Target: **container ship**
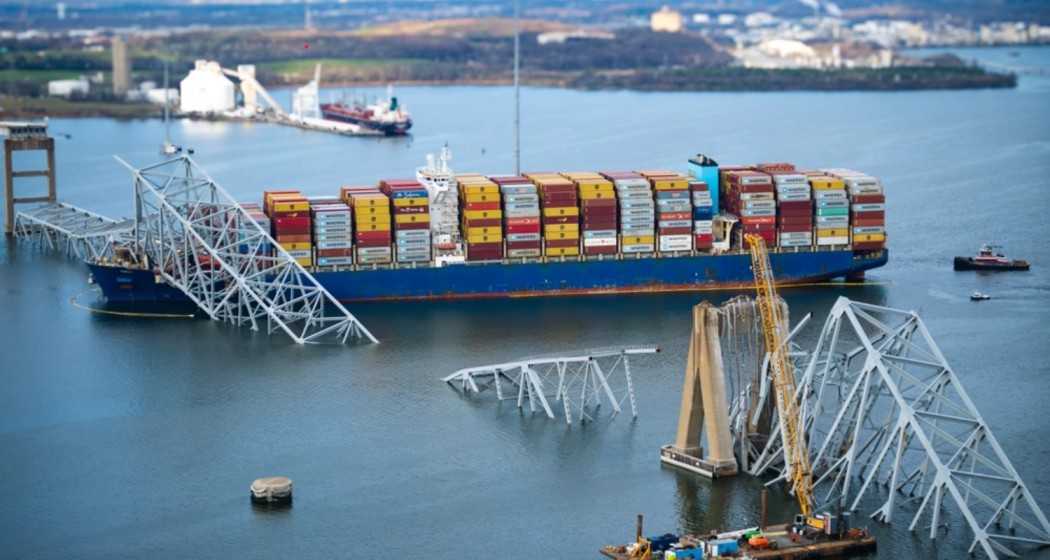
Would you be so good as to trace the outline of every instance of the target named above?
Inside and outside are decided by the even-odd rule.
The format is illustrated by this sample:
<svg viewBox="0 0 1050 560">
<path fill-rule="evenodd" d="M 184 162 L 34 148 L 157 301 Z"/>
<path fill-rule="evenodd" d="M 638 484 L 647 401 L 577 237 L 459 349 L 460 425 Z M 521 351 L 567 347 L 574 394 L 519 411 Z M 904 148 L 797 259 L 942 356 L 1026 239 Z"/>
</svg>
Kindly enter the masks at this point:
<svg viewBox="0 0 1050 560">
<path fill-rule="evenodd" d="M 407 134 L 412 125 L 412 120 L 407 110 L 399 104 L 398 98 L 388 89 L 387 99 L 371 104 L 356 102 L 349 104 L 341 103 L 326 103 L 320 104 L 320 109 L 323 119 L 354 124 L 376 131 L 388 136 L 399 136 Z"/>
<path fill-rule="evenodd" d="M 419 300 L 677 292 L 747 288 L 753 282 L 749 256 L 742 235 L 754 232 L 765 239 L 777 283 L 794 284 L 857 277 L 888 262 L 883 185 L 875 178 L 849 169 L 802 170 L 786 162 L 724 167 L 702 154 L 690 159 L 686 174 L 663 170 L 544 172 L 500 176 L 452 172 L 447 147 L 438 157 L 430 156 L 413 178 L 380 180 L 375 185 L 343 186 L 337 196 L 311 198 L 294 189 L 264 191 L 261 203 L 242 203 L 242 207 L 294 259 L 340 301 Z M 110 302 L 189 302 L 183 292 L 162 282 L 154 270 L 130 268 L 114 262 L 88 262 L 93 279 Z"/>
</svg>

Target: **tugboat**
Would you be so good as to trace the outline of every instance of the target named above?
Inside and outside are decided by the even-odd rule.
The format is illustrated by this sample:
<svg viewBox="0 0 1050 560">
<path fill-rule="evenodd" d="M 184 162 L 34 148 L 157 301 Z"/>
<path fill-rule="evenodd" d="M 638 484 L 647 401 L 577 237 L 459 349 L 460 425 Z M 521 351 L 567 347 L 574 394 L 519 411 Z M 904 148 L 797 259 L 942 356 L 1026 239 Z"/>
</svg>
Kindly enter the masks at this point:
<svg viewBox="0 0 1050 560">
<path fill-rule="evenodd" d="M 342 102 L 321 104 L 320 109 L 324 119 L 355 124 L 381 133 L 388 136 L 401 136 L 407 134 L 412 125 L 412 121 L 407 109 L 400 105 L 397 97 L 393 95 L 392 87 L 388 87 L 388 94 L 386 100 L 368 105 L 359 101 L 348 105 Z"/>
<path fill-rule="evenodd" d="M 990 295 L 983 293 L 979 291 L 974 291 L 969 298 L 973 301 L 982 301 L 991 299 Z"/>
<path fill-rule="evenodd" d="M 1026 260 L 1012 260 L 1005 257 L 1000 250 L 1000 246 L 983 244 L 975 257 L 954 257 L 954 270 L 958 271 L 973 270 L 1006 271 L 1018 270 L 1023 271 L 1029 270 L 1030 266 Z"/>
</svg>

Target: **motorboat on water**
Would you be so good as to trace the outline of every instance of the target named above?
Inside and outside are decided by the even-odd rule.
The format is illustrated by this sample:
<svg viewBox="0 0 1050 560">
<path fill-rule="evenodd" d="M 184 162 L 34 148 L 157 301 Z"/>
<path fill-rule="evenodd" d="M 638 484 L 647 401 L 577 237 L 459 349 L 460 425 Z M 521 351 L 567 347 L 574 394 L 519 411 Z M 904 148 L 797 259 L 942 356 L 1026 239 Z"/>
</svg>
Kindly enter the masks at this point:
<svg viewBox="0 0 1050 560">
<path fill-rule="evenodd" d="M 958 271 L 975 270 L 1006 271 L 1019 270 L 1024 271 L 1029 270 L 1030 266 L 1026 260 L 1016 260 L 1008 259 L 1001 251 L 1001 247 L 995 245 L 983 244 L 974 257 L 964 257 L 956 256 L 954 260 L 954 269 Z"/>
</svg>

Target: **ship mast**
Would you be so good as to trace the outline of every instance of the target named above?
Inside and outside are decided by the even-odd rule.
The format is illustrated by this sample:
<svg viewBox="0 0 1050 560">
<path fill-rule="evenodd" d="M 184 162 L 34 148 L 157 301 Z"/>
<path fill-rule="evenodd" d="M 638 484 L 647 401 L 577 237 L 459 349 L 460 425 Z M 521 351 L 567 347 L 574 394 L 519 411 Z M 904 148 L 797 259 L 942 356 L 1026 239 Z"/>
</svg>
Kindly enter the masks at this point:
<svg viewBox="0 0 1050 560">
<path fill-rule="evenodd" d="M 520 162 L 520 95 L 519 78 L 520 56 L 520 0 L 514 0 L 514 62 L 513 73 L 514 95 L 514 143 L 515 175 L 520 175 L 521 171 Z"/>
</svg>

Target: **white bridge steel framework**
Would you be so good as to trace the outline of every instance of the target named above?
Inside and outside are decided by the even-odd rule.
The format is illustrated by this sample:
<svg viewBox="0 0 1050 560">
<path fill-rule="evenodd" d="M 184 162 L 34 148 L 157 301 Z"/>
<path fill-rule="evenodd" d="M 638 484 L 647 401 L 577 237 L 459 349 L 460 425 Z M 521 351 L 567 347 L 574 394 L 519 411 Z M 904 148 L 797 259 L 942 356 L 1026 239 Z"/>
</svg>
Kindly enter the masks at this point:
<svg viewBox="0 0 1050 560">
<path fill-rule="evenodd" d="M 812 459 L 815 505 L 828 510 L 857 511 L 863 499 L 882 487 L 886 498 L 870 517 L 889 524 L 897 512 L 910 512 L 909 530 L 925 529 L 933 540 L 943 527 L 947 507 L 953 505 L 974 536 L 968 551 L 982 550 L 989 558 L 1017 557 L 1015 548 L 1031 545 L 1039 547 L 1050 545 L 1050 524 L 960 382 L 920 317 L 914 312 L 861 303 L 840 297 L 834 306 L 799 382 L 797 395 Z M 775 430 L 759 460 L 752 464 L 751 474 L 774 474 L 783 465 L 783 457 L 773 461 L 771 456 L 782 453 Z"/>
<path fill-rule="evenodd" d="M 615 414 L 621 413 L 624 401 L 629 401 L 632 417 L 638 417 L 629 357 L 633 355 L 658 353 L 660 348 L 654 346 L 634 346 L 624 348 L 592 350 L 568 354 L 525 358 L 509 362 L 462 369 L 441 379 L 464 393 L 478 394 L 493 387 L 499 400 L 515 399 L 518 407 L 523 408 L 526 401 L 533 412 L 537 412 L 537 404 L 549 418 L 554 419 L 555 413 L 550 401 L 561 402 L 567 424 L 572 424 L 575 409 L 581 422 L 595 419 L 587 412 L 590 406 L 596 412 L 605 397 Z M 504 391 L 504 383 L 512 390 L 511 397 Z"/>
<path fill-rule="evenodd" d="M 43 248 L 61 252 L 72 258 L 80 260 L 99 260 L 112 255 L 113 243 L 127 238 L 134 226 L 133 221 L 127 219 L 118 221 L 66 203 L 56 202 L 18 211 L 14 218 L 14 233 L 16 237 Z"/>
<path fill-rule="evenodd" d="M 131 244 L 133 254 L 141 255 L 163 280 L 182 291 L 212 319 L 259 329 L 264 325 L 268 333 L 282 331 L 298 344 L 336 340 L 344 343 L 353 338 L 377 342 L 376 338 L 292 257 L 223 189 L 187 155 L 138 169 L 117 158 L 134 176 L 135 214 Z"/>
</svg>

